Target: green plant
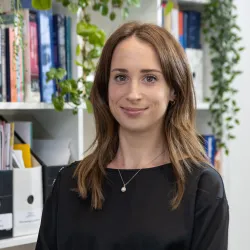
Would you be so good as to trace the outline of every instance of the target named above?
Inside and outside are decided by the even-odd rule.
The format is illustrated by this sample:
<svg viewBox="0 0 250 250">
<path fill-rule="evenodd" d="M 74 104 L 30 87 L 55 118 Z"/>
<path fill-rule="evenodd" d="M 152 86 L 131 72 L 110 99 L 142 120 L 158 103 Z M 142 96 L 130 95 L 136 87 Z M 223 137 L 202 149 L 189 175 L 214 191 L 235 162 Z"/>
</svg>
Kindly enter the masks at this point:
<svg viewBox="0 0 250 250">
<path fill-rule="evenodd" d="M 203 14 L 203 31 L 205 39 L 209 46 L 212 66 L 212 83 L 210 87 L 211 91 L 211 97 L 207 97 L 205 101 L 209 102 L 209 107 L 211 114 L 211 119 L 209 122 L 209 126 L 211 126 L 213 134 L 216 136 L 217 142 L 217 147 L 225 150 L 225 154 L 229 154 L 229 150 L 227 145 L 227 141 L 235 138 L 232 132 L 235 126 L 239 124 L 239 121 L 237 115 L 240 110 L 235 99 L 235 96 L 238 91 L 233 85 L 235 78 L 242 72 L 236 69 L 240 59 L 240 52 L 245 49 L 239 45 L 241 38 L 238 33 L 239 33 L 240 29 L 236 22 L 237 19 L 236 8 L 232 0 L 210 0 L 210 2 L 205 6 Z"/>
<path fill-rule="evenodd" d="M 133 6 L 138 8 L 140 5 L 140 0 L 74 0 L 57 0 L 57 1 L 74 13 L 81 12 L 81 17 L 76 27 L 77 35 L 81 37 L 82 42 L 76 46 L 76 55 L 81 58 L 79 61 L 74 61 L 77 66 L 82 68 L 83 75 L 77 79 L 69 79 L 63 80 L 66 73 L 65 69 L 57 68 L 59 69 L 52 68 L 47 74 L 47 81 L 54 79 L 60 90 L 57 94 L 53 95 L 52 99 L 55 109 L 59 111 L 63 110 L 65 104 L 72 105 L 74 114 L 77 113 L 78 106 L 85 102 L 87 107 L 88 112 L 92 112 L 92 106 L 89 100 L 90 91 L 92 86 L 92 82 L 88 80 L 88 77 L 95 72 L 96 60 L 101 54 L 102 47 L 105 45 L 106 33 L 95 25 L 91 23 L 91 17 L 89 13 L 90 7 L 93 11 L 97 11 L 103 16 L 107 16 L 112 21 L 116 19 L 118 9 L 121 10 L 121 14 L 125 20 L 129 14 L 129 8 Z M 32 0 L 33 7 L 37 9 L 44 10 L 50 9 L 52 6 L 51 0 Z M 65 96 L 70 95 L 70 103 L 65 103 Z"/>
<path fill-rule="evenodd" d="M 14 20 L 13 27 L 15 34 L 15 39 L 12 46 L 13 46 L 13 59 L 14 65 L 12 65 L 13 69 L 15 69 L 15 66 L 18 62 L 19 64 L 18 58 L 20 55 L 20 51 L 24 51 L 25 45 L 23 39 L 23 29 L 24 23 L 23 16 L 21 10 L 21 1 L 19 0 L 11 0 L 11 9 L 13 10 Z M 0 23 L 4 23 L 2 16 L 0 16 Z M 0 9 L 0 14 L 4 13 L 2 12 L 4 11 Z M 9 21 L 8 19 L 7 23 Z"/>
</svg>

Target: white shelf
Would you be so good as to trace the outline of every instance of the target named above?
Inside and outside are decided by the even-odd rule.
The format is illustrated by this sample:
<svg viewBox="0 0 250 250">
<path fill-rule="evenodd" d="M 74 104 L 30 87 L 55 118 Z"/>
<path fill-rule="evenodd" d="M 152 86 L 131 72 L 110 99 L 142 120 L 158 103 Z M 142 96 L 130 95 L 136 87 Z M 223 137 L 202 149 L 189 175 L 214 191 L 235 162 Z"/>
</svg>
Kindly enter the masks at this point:
<svg viewBox="0 0 250 250">
<path fill-rule="evenodd" d="M 210 0 L 178 0 L 178 3 L 184 3 L 187 4 L 185 3 L 190 4 L 206 4 L 210 2 Z"/>
<path fill-rule="evenodd" d="M 209 110 L 209 103 L 201 102 L 203 103 L 197 103 L 197 110 Z"/>
<path fill-rule="evenodd" d="M 34 235 L 23 236 L 11 238 L 6 239 L 2 240 L 0 240 L 0 249 L 11 247 L 13 247 L 27 244 L 36 243 L 38 234 L 34 234 Z"/>
<path fill-rule="evenodd" d="M 13 103 L 7 102 L 0 102 L 0 110 L 53 110 L 54 108 L 53 104 L 43 103 L 29 103 L 17 102 Z M 65 103 L 64 109 L 74 109 L 69 104 Z M 84 103 L 83 105 L 79 107 L 85 109 L 86 107 L 86 105 Z"/>
<path fill-rule="evenodd" d="M 41 103 L 6 103 L 0 102 L 0 110 L 48 110 L 53 110 L 54 108 L 53 104 Z M 200 110 L 208 110 L 209 108 L 209 104 L 207 103 L 197 103 L 197 109 Z M 70 105 L 66 104 L 64 108 L 67 109 L 72 109 L 72 107 Z M 83 104 L 78 108 L 81 108 L 86 109 L 86 106 L 87 105 Z"/>
</svg>

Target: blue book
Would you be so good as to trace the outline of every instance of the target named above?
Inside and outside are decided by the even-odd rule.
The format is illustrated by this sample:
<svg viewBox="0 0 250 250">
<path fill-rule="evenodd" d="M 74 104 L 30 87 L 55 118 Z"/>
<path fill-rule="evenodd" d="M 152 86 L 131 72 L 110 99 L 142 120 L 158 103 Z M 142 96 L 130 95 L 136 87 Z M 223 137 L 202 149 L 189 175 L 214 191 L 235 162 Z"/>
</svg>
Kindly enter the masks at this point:
<svg viewBox="0 0 250 250">
<path fill-rule="evenodd" d="M 51 103 L 52 101 L 52 95 L 55 94 L 56 90 L 56 86 L 54 81 L 52 79 L 48 82 L 46 82 L 46 74 L 50 69 L 54 67 L 53 58 L 53 31 L 52 16 L 52 12 L 50 11 L 38 11 L 37 14 L 38 36 L 38 43 L 39 65 L 39 81 L 41 96 L 41 102 Z"/>
<path fill-rule="evenodd" d="M 188 38 L 188 14 L 187 12 L 183 12 L 183 48 L 185 49 L 187 48 Z"/>
<path fill-rule="evenodd" d="M 207 155 L 209 158 L 212 165 L 214 166 L 215 162 L 216 150 L 216 139 L 214 135 L 203 135 L 204 143 L 205 150 Z"/>
<path fill-rule="evenodd" d="M 70 79 L 72 78 L 72 60 L 71 43 L 71 17 L 65 17 L 65 31 L 66 49 L 66 62 L 67 74 L 67 78 Z"/>
<path fill-rule="evenodd" d="M 189 48 L 200 49 L 201 47 L 200 37 L 201 21 L 201 13 L 196 11 L 187 11 L 187 48 Z"/>
<path fill-rule="evenodd" d="M 66 59 L 66 66 L 67 74 L 66 78 L 68 79 L 72 79 L 72 60 L 71 43 L 71 21 L 72 23 L 71 17 L 69 17 L 65 16 L 65 41 Z M 69 102 L 70 100 L 70 94 L 67 94 L 66 97 L 66 101 Z"/>
</svg>

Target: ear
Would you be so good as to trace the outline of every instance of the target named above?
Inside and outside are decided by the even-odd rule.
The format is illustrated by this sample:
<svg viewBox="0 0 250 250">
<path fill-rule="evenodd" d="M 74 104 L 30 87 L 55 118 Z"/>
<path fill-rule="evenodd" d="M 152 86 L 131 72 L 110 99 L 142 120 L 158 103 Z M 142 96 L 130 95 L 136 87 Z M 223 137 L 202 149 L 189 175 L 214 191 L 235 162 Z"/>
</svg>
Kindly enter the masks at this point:
<svg viewBox="0 0 250 250">
<path fill-rule="evenodd" d="M 168 100 L 172 101 L 175 101 L 176 97 L 176 95 L 174 90 L 173 88 L 170 92 L 170 99 Z"/>
</svg>

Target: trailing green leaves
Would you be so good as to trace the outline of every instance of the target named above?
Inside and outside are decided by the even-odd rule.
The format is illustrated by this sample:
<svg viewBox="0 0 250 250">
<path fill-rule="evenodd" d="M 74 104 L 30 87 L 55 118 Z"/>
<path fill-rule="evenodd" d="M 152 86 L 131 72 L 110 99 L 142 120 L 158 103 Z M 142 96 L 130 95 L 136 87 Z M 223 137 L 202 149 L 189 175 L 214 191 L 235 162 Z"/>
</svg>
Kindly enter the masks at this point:
<svg viewBox="0 0 250 250">
<path fill-rule="evenodd" d="M 32 5 L 35 9 L 42 10 L 48 10 L 52 8 L 52 0 L 32 0 Z"/>
<path fill-rule="evenodd" d="M 47 81 L 54 80 L 59 91 L 52 97 L 53 104 L 56 110 L 61 111 L 64 109 L 66 95 L 70 98 L 68 105 L 73 105 L 73 114 L 77 114 L 78 106 L 85 102 L 88 112 L 92 112 L 92 106 L 90 100 L 90 93 L 93 83 L 87 80 L 89 76 L 95 72 L 96 66 L 96 59 L 99 58 L 106 39 L 106 35 L 104 31 L 97 26 L 91 23 L 91 17 L 89 13 L 90 8 L 88 8 L 90 5 L 92 10 L 99 12 L 103 16 L 107 16 L 112 21 L 116 20 L 117 14 L 116 8 L 120 10 L 123 18 L 127 18 L 129 14 L 129 7 L 140 7 L 140 0 L 97 0 L 93 1 L 87 0 L 55 0 L 74 13 L 81 12 L 81 18 L 76 25 L 76 33 L 82 38 L 82 42 L 77 46 L 75 51 L 77 58 L 75 62 L 76 66 L 82 68 L 83 75 L 76 80 L 72 79 L 64 79 L 67 74 L 66 69 L 58 68 L 53 68 L 46 74 L 47 78 Z M 33 7 L 34 7 L 40 10 L 51 9 L 51 0 L 32 0 Z"/>
<path fill-rule="evenodd" d="M 212 129 L 212 131 L 216 137 L 217 141 L 217 147 L 224 149 L 227 155 L 229 152 L 227 141 L 229 140 L 236 139 L 232 132 L 236 125 L 239 125 L 239 120 L 236 118 L 237 114 L 240 110 L 235 100 L 235 96 L 238 91 L 233 87 L 233 83 L 236 77 L 243 72 L 236 70 L 240 59 L 240 52 L 244 50 L 244 47 L 240 46 L 238 42 L 242 40 L 239 34 L 240 29 L 236 24 L 237 15 L 233 14 L 236 8 L 232 0 L 226 0 L 222 1 L 218 0 L 210 0 L 210 2 L 205 6 L 203 14 L 203 33 L 205 37 L 205 40 L 209 45 L 212 67 L 212 84 L 210 87 L 211 92 L 211 97 L 204 99 L 210 103 L 209 107 L 211 114 L 211 119 L 208 124 Z"/>
</svg>

